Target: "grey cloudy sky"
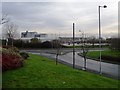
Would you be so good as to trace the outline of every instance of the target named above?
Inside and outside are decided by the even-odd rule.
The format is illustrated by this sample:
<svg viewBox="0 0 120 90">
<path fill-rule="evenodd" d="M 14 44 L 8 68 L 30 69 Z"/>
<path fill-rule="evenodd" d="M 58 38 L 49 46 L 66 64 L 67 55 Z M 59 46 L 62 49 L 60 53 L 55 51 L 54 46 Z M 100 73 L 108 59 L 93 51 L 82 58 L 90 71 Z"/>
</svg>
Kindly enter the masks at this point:
<svg viewBox="0 0 120 90">
<path fill-rule="evenodd" d="M 13 2 L 9 2 L 9 0 L 4 0 L 7 2 L 2 2 L 2 14 L 8 14 L 8 16 L 11 20 L 11 21 L 19 26 L 19 31 L 25 31 L 27 30 L 32 31 L 36 31 L 40 33 L 55 33 L 68 34 L 72 34 L 72 23 L 74 22 L 76 26 L 76 34 L 80 33 L 79 32 L 79 30 L 84 31 L 86 34 L 91 35 L 97 35 L 98 33 L 98 6 L 106 4 L 109 7 L 105 8 L 101 8 L 101 14 L 102 32 L 103 36 L 109 36 L 112 34 L 117 34 L 118 32 L 118 1 L 116 0 L 109 0 L 109 2 L 107 2 L 104 0 L 104 2 L 95 2 L 94 0 L 91 2 L 87 0 L 87 2 L 76 2 L 79 0 L 74 0 L 74 2 L 69 2 L 66 0 L 67 2 L 48 2 L 50 0 L 47 0 L 47 2 Z M 23 0 L 19 0 L 21 1 Z"/>
</svg>

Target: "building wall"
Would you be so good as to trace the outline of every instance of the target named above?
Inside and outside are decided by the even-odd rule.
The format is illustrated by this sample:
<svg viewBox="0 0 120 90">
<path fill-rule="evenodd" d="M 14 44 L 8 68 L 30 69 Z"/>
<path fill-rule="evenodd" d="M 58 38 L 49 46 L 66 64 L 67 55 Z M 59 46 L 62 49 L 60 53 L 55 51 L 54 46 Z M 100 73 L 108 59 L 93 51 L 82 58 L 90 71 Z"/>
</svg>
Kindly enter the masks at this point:
<svg viewBox="0 0 120 90">
<path fill-rule="evenodd" d="M 54 40 L 54 39 L 58 39 L 58 35 L 54 34 L 47 34 L 43 33 L 39 34 L 36 32 L 31 32 L 25 31 L 27 32 L 22 32 L 21 35 L 21 39 L 26 41 L 26 40 L 30 41 L 30 39 L 35 38 L 37 38 L 41 40 L 41 42 Z"/>
<path fill-rule="evenodd" d="M 34 38 L 37 33 L 38 32 L 31 32 L 25 31 L 27 32 L 22 32 L 21 34 L 21 38 Z"/>
<path fill-rule="evenodd" d="M 28 40 L 30 43 L 30 39 L 35 38 L 41 39 L 39 40 L 42 42 L 47 41 L 51 41 L 57 39 L 58 41 L 58 39 L 63 43 L 73 43 L 73 37 L 60 37 L 59 35 L 55 34 L 47 34 L 43 33 L 39 34 L 36 32 L 31 32 L 25 31 L 27 32 L 22 32 L 21 35 L 21 39 L 24 40 Z M 79 37 L 75 37 L 75 42 L 77 42 L 81 40 L 81 38 Z"/>
</svg>

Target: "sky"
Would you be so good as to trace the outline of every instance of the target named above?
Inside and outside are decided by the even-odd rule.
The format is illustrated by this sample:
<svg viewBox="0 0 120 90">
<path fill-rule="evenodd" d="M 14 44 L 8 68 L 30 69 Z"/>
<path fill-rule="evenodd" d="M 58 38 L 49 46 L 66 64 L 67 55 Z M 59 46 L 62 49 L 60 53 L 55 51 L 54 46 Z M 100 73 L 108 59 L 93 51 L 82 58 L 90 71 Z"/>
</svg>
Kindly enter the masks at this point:
<svg viewBox="0 0 120 90">
<path fill-rule="evenodd" d="M 118 1 L 120 0 L 83 0 L 85 1 L 77 0 L 61 0 L 59 3 L 59 0 L 44 0 L 44 2 L 40 0 L 39 2 L 31 0 L 27 0 L 23 2 L 23 0 L 18 0 L 17 2 L 13 2 L 16 0 L 4 0 L 1 5 L 0 5 L 2 9 L 1 10 L 2 15 L 7 14 L 10 19 L 10 21 L 17 25 L 19 33 L 23 31 L 35 31 L 39 33 L 59 34 L 65 36 L 71 36 L 72 34 L 72 24 L 75 23 L 75 32 L 76 36 L 82 35 L 81 34 L 81 32 L 83 32 L 87 35 L 85 36 L 98 36 L 98 6 L 108 5 L 107 6 L 107 8 L 101 8 L 101 25 L 102 35 L 103 37 L 107 37 L 116 36 L 118 33 Z"/>
</svg>

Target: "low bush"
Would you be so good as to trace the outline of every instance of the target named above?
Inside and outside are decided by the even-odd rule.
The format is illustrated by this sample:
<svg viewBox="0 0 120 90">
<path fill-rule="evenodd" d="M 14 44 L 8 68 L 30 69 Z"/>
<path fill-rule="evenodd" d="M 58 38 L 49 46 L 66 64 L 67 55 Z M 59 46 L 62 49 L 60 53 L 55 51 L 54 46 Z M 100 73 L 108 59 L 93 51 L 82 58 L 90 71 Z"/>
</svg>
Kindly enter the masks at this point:
<svg viewBox="0 0 120 90">
<path fill-rule="evenodd" d="M 19 67 L 23 66 L 23 60 L 19 53 L 17 53 L 9 49 L 1 48 L 0 50 L 2 50 L 2 71 L 4 71 L 18 68 Z"/>
<path fill-rule="evenodd" d="M 110 61 L 120 62 L 120 57 L 116 57 L 103 55 L 102 54 L 101 59 L 105 60 Z"/>
<path fill-rule="evenodd" d="M 28 53 L 24 52 L 20 52 L 20 56 L 21 55 L 23 59 L 27 59 L 29 57 Z"/>
<path fill-rule="evenodd" d="M 7 45 L 2 45 L 2 47 L 7 49 L 10 48 L 12 47 L 8 45 L 6 46 Z"/>
<path fill-rule="evenodd" d="M 52 48 L 52 46 L 51 42 L 47 41 L 46 41 L 41 44 L 41 48 Z"/>
<path fill-rule="evenodd" d="M 10 51 L 19 52 L 18 48 L 13 46 L 8 46 L 10 45 L 6 46 L 3 45 L 2 47 L 10 50 Z"/>
<path fill-rule="evenodd" d="M 18 53 L 19 51 L 17 47 L 13 47 L 9 48 L 10 51 L 14 51 L 14 52 Z"/>
</svg>

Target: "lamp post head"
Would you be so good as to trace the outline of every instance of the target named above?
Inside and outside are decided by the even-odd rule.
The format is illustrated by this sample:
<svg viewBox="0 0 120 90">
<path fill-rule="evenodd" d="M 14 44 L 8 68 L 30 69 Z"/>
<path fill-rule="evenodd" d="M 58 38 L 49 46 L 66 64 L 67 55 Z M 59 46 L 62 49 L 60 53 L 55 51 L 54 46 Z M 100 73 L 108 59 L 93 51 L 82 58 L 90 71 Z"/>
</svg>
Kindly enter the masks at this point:
<svg viewBox="0 0 120 90">
<path fill-rule="evenodd" d="M 107 6 L 105 5 L 102 7 L 107 8 Z"/>
<path fill-rule="evenodd" d="M 105 5 L 103 6 L 99 6 L 100 9 L 100 7 L 107 8 L 107 6 Z"/>
</svg>

